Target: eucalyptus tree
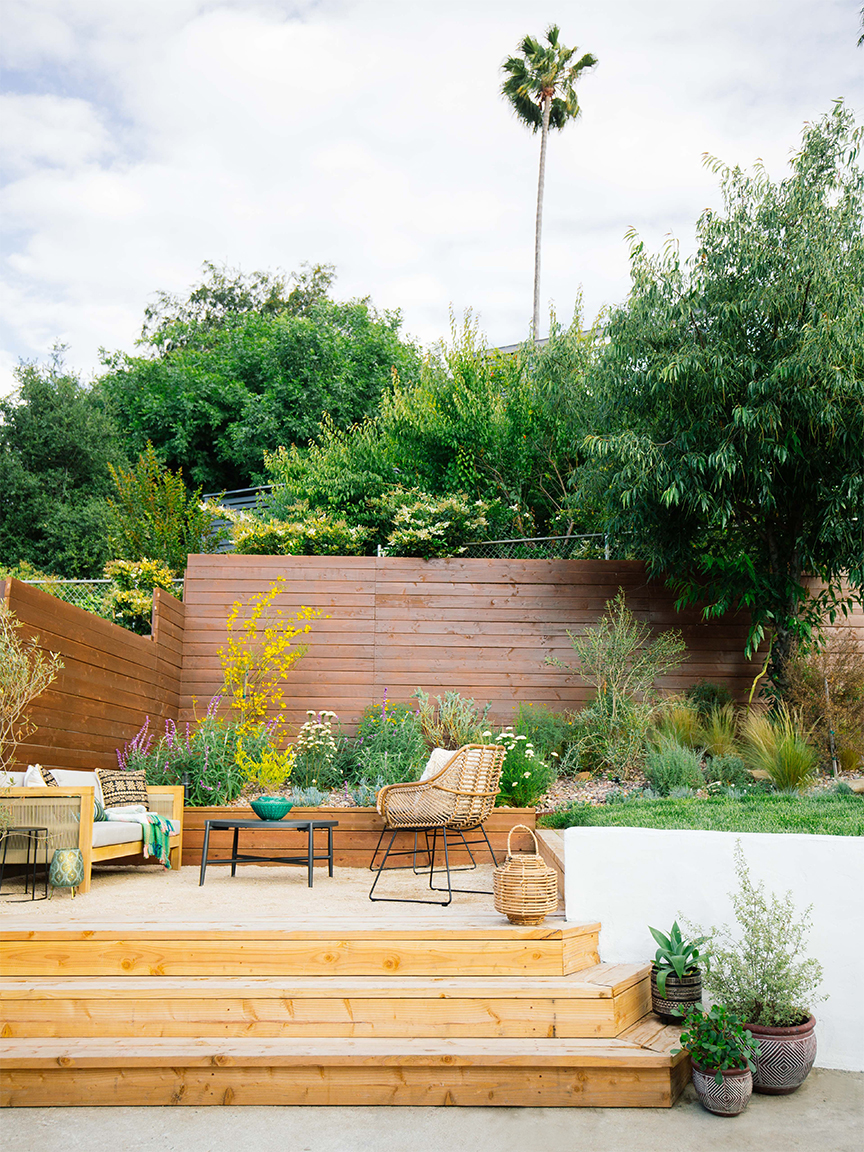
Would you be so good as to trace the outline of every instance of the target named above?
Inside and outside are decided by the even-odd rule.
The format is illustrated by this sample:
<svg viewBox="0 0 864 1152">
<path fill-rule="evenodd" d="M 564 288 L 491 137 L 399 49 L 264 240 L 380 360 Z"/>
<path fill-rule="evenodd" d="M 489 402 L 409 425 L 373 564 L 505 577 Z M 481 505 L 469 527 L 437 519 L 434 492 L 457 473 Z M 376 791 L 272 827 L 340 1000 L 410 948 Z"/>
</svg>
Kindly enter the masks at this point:
<svg viewBox="0 0 864 1152">
<path fill-rule="evenodd" d="M 609 526 L 646 560 L 653 575 L 666 577 L 679 593 L 679 604 L 703 602 L 707 616 L 743 608 L 750 612 L 749 653 L 770 633 L 771 647 L 766 669 L 778 691 L 786 688 L 786 665 L 795 640 L 810 641 L 826 613 L 836 614 L 864 595 L 864 176 L 857 160 L 864 133 L 840 101 L 828 115 L 806 127 L 788 178 L 774 184 L 760 164 L 751 175 L 707 157 L 705 162 L 722 177 L 723 211 L 705 211 L 698 222 L 696 253 L 685 264 L 673 243 L 655 258 L 633 237 L 632 288 L 627 305 L 611 314 L 596 387 L 603 395 L 604 434 L 589 438 L 588 446 L 603 463 L 609 483 Z"/>
<path fill-rule="evenodd" d="M 559 27 L 553 24 L 546 31 L 546 45 L 527 35 L 519 46 L 520 55 L 508 57 L 501 69 L 507 74 L 500 91 L 510 103 L 518 119 L 536 132 L 541 131 L 541 140 L 535 232 L 535 260 L 532 328 L 535 341 L 539 338 L 540 282 L 540 258 L 547 141 L 550 128 L 561 130 L 580 115 L 581 111 L 575 89 L 575 84 L 583 72 L 597 64 L 597 58 L 588 52 L 575 59 L 578 48 L 566 48 L 559 40 Z"/>
</svg>

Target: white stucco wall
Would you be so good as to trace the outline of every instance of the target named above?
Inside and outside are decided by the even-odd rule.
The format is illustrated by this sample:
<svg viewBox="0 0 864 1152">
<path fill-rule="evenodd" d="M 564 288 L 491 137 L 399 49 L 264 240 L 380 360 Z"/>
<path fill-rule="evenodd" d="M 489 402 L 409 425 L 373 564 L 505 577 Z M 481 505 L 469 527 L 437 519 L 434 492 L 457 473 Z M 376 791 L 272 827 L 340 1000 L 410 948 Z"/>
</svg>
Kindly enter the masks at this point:
<svg viewBox="0 0 864 1152">
<path fill-rule="evenodd" d="M 656 946 L 647 925 L 667 931 L 675 919 L 685 918 L 703 927 L 735 923 L 729 895 L 735 884 L 733 852 L 735 841 L 740 838 L 753 882 L 764 881 L 767 892 L 782 894 L 791 889 L 797 910 L 813 905 L 808 954 L 817 958 L 824 967 L 823 992 L 831 998 L 815 1006 L 819 1050 L 816 1065 L 829 1068 L 864 1071 L 864 838 L 791 834 L 762 834 L 617 828 L 578 827 L 565 830 L 565 894 L 567 919 L 577 921 L 600 920 L 600 956 L 605 962 L 635 962 L 652 960 Z"/>
</svg>

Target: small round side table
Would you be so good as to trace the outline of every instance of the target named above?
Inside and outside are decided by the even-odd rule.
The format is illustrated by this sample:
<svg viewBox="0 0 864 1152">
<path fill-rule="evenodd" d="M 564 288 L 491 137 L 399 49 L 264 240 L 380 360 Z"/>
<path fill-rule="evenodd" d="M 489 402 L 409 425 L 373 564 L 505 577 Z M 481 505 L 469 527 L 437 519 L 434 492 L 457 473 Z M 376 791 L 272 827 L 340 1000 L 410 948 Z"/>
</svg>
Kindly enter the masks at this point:
<svg viewBox="0 0 864 1152">
<path fill-rule="evenodd" d="M 47 827 L 17 826 L 8 829 L 2 839 L 3 848 L 0 860 L 0 894 L 2 894 L 2 887 L 10 838 L 14 836 L 26 839 L 25 887 L 25 901 L 29 892 L 29 900 L 44 899 L 48 898 L 48 841 L 49 831 Z M 44 890 L 41 896 L 36 897 L 36 877 L 38 862 L 38 854 L 41 846 L 43 853 L 43 870 Z M 23 902 L 20 898 L 10 902 Z"/>
</svg>

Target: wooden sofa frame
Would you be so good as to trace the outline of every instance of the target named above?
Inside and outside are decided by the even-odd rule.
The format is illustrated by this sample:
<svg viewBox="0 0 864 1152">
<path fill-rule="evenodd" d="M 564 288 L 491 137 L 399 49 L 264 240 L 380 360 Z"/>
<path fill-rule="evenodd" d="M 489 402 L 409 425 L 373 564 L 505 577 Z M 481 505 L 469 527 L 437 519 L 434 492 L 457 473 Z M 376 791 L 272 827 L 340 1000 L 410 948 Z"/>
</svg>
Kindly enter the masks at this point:
<svg viewBox="0 0 864 1152">
<path fill-rule="evenodd" d="M 10 787 L 0 791 L 0 803 L 9 805 L 13 812 L 13 825 L 47 827 L 49 831 L 49 861 L 52 847 L 79 847 L 84 861 L 84 878 L 78 891 L 86 893 L 91 887 L 92 864 L 115 859 L 144 860 L 143 852 L 134 850 L 134 844 L 124 843 L 93 847 L 94 787 L 77 786 L 44 788 Z M 179 869 L 182 861 L 184 790 L 182 786 L 147 786 L 148 800 L 151 811 L 171 819 L 178 824 L 180 831 L 170 837 L 170 860 L 172 869 Z M 9 860 L 14 861 L 15 853 L 10 851 Z"/>
</svg>

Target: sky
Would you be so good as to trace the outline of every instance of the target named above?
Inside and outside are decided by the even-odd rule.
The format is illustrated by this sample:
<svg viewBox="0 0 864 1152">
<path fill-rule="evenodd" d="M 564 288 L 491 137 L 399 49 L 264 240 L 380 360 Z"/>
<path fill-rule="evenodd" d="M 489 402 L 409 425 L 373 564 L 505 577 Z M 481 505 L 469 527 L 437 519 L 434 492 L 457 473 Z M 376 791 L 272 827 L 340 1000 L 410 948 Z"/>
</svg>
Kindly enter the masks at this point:
<svg viewBox="0 0 864 1152">
<path fill-rule="evenodd" d="M 405 332 L 427 345 L 449 336 L 451 318 L 471 308 L 491 345 L 524 340 L 530 326 L 539 138 L 519 123 L 500 94 L 501 64 L 527 33 L 537 36 L 558 22 L 563 42 L 598 56 L 599 66 L 579 81 L 581 118 L 549 138 L 540 293 L 545 326 L 551 309 L 566 322 L 581 297 L 586 321 L 628 295 L 628 229 L 657 250 L 671 233 L 689 252 L 698 215 L 721 203 L 717 178 L 702 165 L 704 152 L 747 168 L 759 157 L 781 179 L 805 121 L 818 119 L 841 96 L 864 120 L 864 47 L 858 48 L 860 0 L 404 0 L 0 0 L 0 227 L 0 395 L 14 389 L 13 367 L 21 360 L 45 360 L 55 342 L 67 345 L 66 364 L 87 381 L 100 371 L 100 349 L 134 351 L 146 306 L 157 290 L 182 294 L 199 281 L 204 260 L 244 270 L 295 271 L 304 262 L 336 265 L 336 298 L 370 297 L 376 308 L 401 309 Z"/>
</svg>

